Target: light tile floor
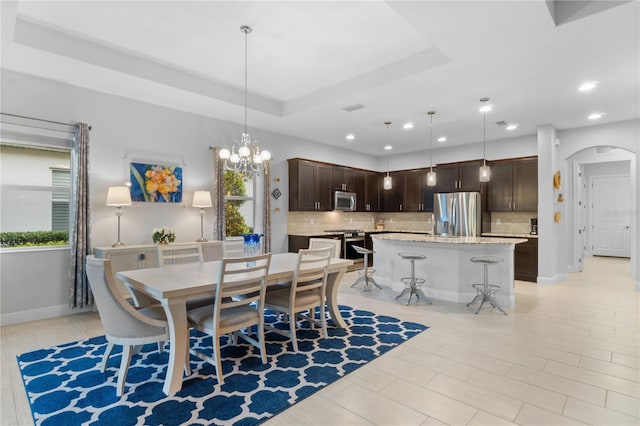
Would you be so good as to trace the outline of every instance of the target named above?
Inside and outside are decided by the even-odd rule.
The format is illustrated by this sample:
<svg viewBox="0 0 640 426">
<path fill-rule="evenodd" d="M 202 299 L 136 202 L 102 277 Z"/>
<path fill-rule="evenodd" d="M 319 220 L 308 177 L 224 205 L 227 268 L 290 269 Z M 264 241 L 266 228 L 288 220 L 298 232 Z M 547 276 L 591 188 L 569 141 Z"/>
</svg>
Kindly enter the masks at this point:
<svg viewBox="0 0 640 426">
<path fill-rule="evenodd" d="M 629 274 L 630 264 L 626 259 L 586 258 L 584 273 L 570 274 L 566 282 L 548 286 L 516 281 L 516 302 L 506 317 L 488 307 L 476 315 L 465 305 L 436 301 L 431 305 L 419 303 L 408 306 L 394 300 L 396 293 L 387 288 L 364 293 L 358 288 L 349 288 L 357 274 L 346 274 L 339 295 L 340 303 L 429 325 L 430 329 L 270 420 L 267 425 L 465 425 L 640 425 L 640 354 L 639 293 L 634 291 L 635 285 Z M 16 355 L 28 350 L 103 334 L 97 314 L 83 314 L 49 320 L 2 327 L 1 412 L 0 425 L 31 425 L 31 415 L 15 359 Z"/>
</svg>

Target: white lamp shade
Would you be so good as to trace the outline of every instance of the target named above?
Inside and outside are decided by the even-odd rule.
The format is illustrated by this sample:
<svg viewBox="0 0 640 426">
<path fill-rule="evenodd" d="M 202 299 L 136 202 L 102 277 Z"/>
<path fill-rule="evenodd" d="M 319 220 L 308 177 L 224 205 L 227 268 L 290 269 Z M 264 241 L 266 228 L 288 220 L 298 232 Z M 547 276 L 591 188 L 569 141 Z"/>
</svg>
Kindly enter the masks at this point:
<svg viewBox="0 0 640 426">
<path fill-rule="evenodd" d="M 208 207 L 212 207 L 212 203 L 211 196 L 209 191 L 195 191 L 194 193 L 192 206 L 194 207 L 203 208 Z"/>
<path fill-rule="evenodd" d="M 125 186 L 114 186 L 108 188 L 108 191 L 106 203 L 107 206 L 114 206 L 119 207 L 124 206 L 128 206 L 132 204 L 129 187 Z"/>
</svg>

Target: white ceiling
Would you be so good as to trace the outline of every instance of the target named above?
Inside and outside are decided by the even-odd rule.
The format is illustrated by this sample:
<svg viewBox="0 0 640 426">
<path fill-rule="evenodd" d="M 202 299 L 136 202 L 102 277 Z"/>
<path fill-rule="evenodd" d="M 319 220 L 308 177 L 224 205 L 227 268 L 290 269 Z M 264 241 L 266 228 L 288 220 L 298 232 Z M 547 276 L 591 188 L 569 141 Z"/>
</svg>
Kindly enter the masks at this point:
<svg viewBox="0 0 640 426">
<path fill-rule="evenodd" d="M 259 140 L 260 128 L 375 155 L 385 155 L 386 133 L 384 121 L 393 121 L 388 137 L 396 153 L 420 150 L 429 147 L 428 110 L 434 110 L 434 138 L 446 134 L 448 146 L 482 141 L 482 114 L 478 112 L 479 98 L 487 96 L 496 109 L 487 115 L 487 140 L 535 133 L 537 125 L 552 123 L 560 130 L 640 117 L 639 1 L 312 1 L 290 2 L 264 1 L 140 1 L 2 1 L 2 67 L 8 69 L 207 116 L 242 123 L 244 99 L 244 37 L 239 28 L 247 24 L 254 29 L 248 37 L 249 128 Z M 589 94 L 577 91 L 578 85 L 587 80 L 598 80 L 599 86 Z M 519 122 L 519 129 L 507 133 L 496 121 Z M 606 113 L 597 123 L 586 119 L 595 111 Z M 349 113 L 341 108 L 361 104 L 363 108 Z M 415 122 L 414 130 L 402 130 L 403 123 Z M 347 133 L 354 133 L 356 140 L 344 140 Z"/>
</svg>

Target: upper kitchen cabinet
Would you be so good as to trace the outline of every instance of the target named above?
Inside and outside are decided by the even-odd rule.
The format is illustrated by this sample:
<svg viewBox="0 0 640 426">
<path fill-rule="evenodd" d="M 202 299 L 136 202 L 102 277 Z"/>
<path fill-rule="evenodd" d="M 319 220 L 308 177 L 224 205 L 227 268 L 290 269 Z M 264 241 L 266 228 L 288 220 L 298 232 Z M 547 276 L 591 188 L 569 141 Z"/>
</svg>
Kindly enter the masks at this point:
<svg viewBox="0 0 640 426">
<path fill-rule="evenodd" d="M 537 170 L 537 158 L 528 158 L 505 161 L 493 162 L 491 165 L 492 176 L 488 186 L 488 210 L 496 212 L 506 212 L 511 211 L 532 212 L 537 211 L 538 205 Z"/>
<path fill-rule="evenodd" d="M 331 198 L 332 194 L 332 165 L 299 159 L 288 159 L 289 173 L 289 211 L 330 211 L 332 208 Z"/>
<path fill-rule="evenodd" d="M 364 207 L 364 211 L 372 212 L 376 212 L 380 211 L 380 190 L 382 178 L 382 174 L 375 172 L 365 172 L 365 188 Z M 358 197 L 358 206 L 360 206 L 360 200 Z M 360 208 L 357 209 L 360 211 Z"/>
<path fill-rule="evenodd" d="M 365 186 L 366 182 L 366 171 L 337 165 L 332 167 L 332 175 L 331 182 L 332 190 L 351 192 L 356 193 L 356 198 L 357 202 L 356 207 L 356 211 L 367 211 L 366 208 Z"/>
<path fill-rule="evenodd" d="M 446 164 L 438 164 L 437 169 L 437 188 L 438 192 L 452 192 L 481 191 L 482 185 L 479 179 L 479 169 L 483 162 L 479 160 Z"/>
<path fill-rule="evenodd" d="M 405 171 L 397 171 L 395 172 L 390 172 L 389 175 L 392 179 L 392 188 L 388 190 L 381 189 L 382 207 L 382 211 L 387 212 L 400 212 L 404 211 L 403 206 Z M 386 176 L 386 173 L 382 175 L 381 180 Z"/>
<path fill-rule="evenodd" d="M 429 212 L 433 211 L 433 195 L 436 191 L 436 187 L 431 187 L 427 186 L 427 174 L 430 169 L 418 169 L 404 172 L 403 211 L 408 212 Z"/>
</svg>

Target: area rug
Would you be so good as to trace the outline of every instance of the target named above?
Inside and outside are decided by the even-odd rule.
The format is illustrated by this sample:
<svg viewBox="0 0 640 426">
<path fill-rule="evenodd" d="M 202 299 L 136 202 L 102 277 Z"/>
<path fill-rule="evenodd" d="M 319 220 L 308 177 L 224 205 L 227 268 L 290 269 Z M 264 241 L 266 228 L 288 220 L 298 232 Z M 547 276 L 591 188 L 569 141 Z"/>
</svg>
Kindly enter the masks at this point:
<svg viewBox="0 0 640 426">
<path fill-rule="evenodd" d="M 182 391 L 168 398 L 162 391 L 169 351 L 159 353 L 155 344 L 146 345 L 132 360 L 123 397 L 116 397 L 115 390 L 120 358 L 119 352 L 111 356 L 105 373 L 100 373 L 100 362 L 107 344 L 104 336 L 29 352 L 18 356 L 18 362 L 36 425 L 203 425 L 218 424 L 253 425 L 261 423 L 425 330 L 427 326 L 344 306 L 339 307 L 348 328 L 329 327 L 329 338 L 320 338 L 321 330 L 298 330 L 299 351 L 293 353 L 289 339 L 274 333 L 265 333 L 269 363 L 262 365 L 258 350 L 239 339 L 238 345 L 226 345 L 221 348 L 225 383 L 219 386 L 214 367 L 191 356 L 192 375 L 184 379 Z M 196 331 L 191 331 L 191 346 L 211 354 L 211 338 Z M 264 321 L 286 328 L 273 313 L 267 313 Z"/>
</svg>

